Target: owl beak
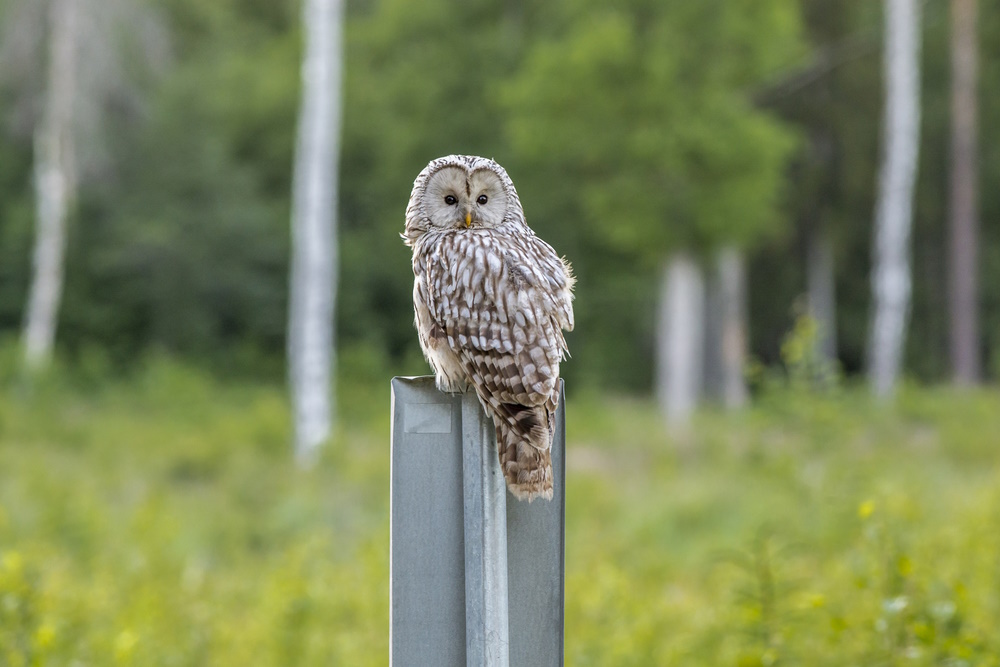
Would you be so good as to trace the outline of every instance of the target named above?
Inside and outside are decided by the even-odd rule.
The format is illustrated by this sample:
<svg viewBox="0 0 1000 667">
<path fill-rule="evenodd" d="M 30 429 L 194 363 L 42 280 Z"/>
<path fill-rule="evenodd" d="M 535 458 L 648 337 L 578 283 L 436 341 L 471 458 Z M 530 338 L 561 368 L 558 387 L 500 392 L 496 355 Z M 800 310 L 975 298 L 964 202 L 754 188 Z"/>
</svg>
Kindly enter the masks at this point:
<svg viewBox="0 0 1000 667">
<path fill-rule="evenodd" d="M 468 229 L 471 225 L 471 211 L 467 211 L 465 215 L 465 224 Z"/>
</svg>

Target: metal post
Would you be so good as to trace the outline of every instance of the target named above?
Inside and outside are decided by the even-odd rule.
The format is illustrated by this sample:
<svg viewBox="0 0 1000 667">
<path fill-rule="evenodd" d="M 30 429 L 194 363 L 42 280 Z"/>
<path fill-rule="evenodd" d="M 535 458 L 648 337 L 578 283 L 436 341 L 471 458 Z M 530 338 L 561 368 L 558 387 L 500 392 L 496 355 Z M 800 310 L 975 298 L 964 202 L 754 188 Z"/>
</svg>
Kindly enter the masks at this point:
<svg viewBox="0 0 1000 667">
<path fill-rule="evenodd" d="M 509 666 L 508 647 L 508 593 L 506 503 L 506 485 L 500 469 L 492 423 L 485 416 L 474 392 L 469 392 L 462 399 L 462 424 L 463 458 L 466 615 L 466 660 L 468 665 L 481 665 L 485 667 L 505 667 Z"/>
<path fill-rule="evenodd" d="M 473 395 L 438 393 L 431 378 L 394 378 L 392 382 L 391 577 L 391 613 L 390 664 L 396 667 L 444 667 L 508 665 L 561 666 L 563 657 L 564 561 L 564 410 L 557 412 L 553 452 L 555 496 L 552 501 L 521 502 L 508 495 L 499 467 L 493 425 Z"/>
<path fill-rule="evenodd" d="M 463 495 L 461 446 L 462 416 L 460 397 L 438 393 L 431 378 L 396 379 L 392 380 L 392 414 L 390 576 L 390 665 L 397 667 L 458 667 L 466 665 L 465 616 Z"/>
<path fill-rule="evenodd" d="M 507 505 L 509 630 L 511 638 L 510 665 L 514 667 L 530 666 L 562 667 L 564 654 L 565 498 L 565 394 L 561 385 L 560 406 L 556 414 L 552 451 L 554 483 L 554 496 L 551 501 L 537 500 L 530 503 L 518 501 L 509 495 Z"/>
</svg>

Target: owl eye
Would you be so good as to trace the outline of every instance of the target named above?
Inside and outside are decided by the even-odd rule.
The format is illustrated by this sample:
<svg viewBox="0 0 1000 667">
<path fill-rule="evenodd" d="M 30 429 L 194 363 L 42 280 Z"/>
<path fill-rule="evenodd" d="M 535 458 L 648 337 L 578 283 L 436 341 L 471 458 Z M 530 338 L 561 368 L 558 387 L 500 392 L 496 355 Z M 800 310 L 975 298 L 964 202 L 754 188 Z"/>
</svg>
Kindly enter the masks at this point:
<svg viewBox="0 0 1000 667">
<path fill-rule="evenodd" d="M 488 197 L 484 194 L 480 195 L 477 199 L 477 203 L 481 205 L 485 205 L 488 201 Z"/>
<path fill-rule="evenodd" d="M 453 205 L 457 203 L 457 200 L 455 196 L 451 195 L 446 195 L 448 196 L 445 196 L 444 200 L 447 205 Z"/>
</svg>

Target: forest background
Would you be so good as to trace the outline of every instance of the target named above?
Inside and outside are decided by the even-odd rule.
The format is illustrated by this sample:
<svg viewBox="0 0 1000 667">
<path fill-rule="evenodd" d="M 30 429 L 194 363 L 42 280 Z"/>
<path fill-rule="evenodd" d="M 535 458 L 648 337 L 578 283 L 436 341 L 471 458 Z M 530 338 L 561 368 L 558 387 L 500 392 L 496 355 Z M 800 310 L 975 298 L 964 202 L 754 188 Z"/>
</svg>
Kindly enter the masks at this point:
<svg viewBox="0 0 1000 667">
<path fill-rule="evenodd" d="M 882 104 L 881 7 L 861 0 L 732 3 L 664 4 L 429 2 L 419 4 L 390 1 L 348 3 L 339 219 L 340 253 L 337 345 L 342 363 L 370 378 L 423 371 L 411 323 L 409 254 L 397 237 L 413 177 L 431 157 L 454 152 L 491 155 L 508 169 L 520 191 L 530 225 L 573 262 L 579 277 L 577 330 L 569 339 L 575 358 L 564 370 L 570 385 L 642 393 L 652 386 L 658 284 L 664 256 L 685 247 L 707 259 L 719 245 L 736 244 L 748 257 L 749 350 L 766 366 L 779 361 L 781 341 L 804 310 L 811 234 L 818 228 L 830 237 L 836 287 L 836 355 L 848 375 L 863 370 L 871 299 L 869 282 Z M 89 105 L 80 116 L 79 198 L 70 225 L 57 349 L 68 360 L 92 355 L 119 369 L 153 348 L 232 375 L 282 378 L 288 286 L 290 187 L 300 76 L 300 20 L 295 2 L 185 2 L 114 3 L 104 5 L 106 52 L 80 86 Z M 947 235 L 950 60 L 948 2 L 929 2 L 923 19 L 921 161 L 914 209 L 912 314 L 905 356 L 906 374 L 929 382 L 947 378 Z M 0 331 L 15 340 L 23 323 L 33 244 L 32 132 L 44 90 L 45 4 L 6 1 L 5 9 L 0 182 Z M 980 13 L 981 219 L 988 222 L 1000 214 L 998 127 L 1000 17 L 989 3 Z M 996 376 L 1000 343 L 1000 239 L 995 225 L 982 225 L 980 341 L 987 375 Z"/>
</svg>

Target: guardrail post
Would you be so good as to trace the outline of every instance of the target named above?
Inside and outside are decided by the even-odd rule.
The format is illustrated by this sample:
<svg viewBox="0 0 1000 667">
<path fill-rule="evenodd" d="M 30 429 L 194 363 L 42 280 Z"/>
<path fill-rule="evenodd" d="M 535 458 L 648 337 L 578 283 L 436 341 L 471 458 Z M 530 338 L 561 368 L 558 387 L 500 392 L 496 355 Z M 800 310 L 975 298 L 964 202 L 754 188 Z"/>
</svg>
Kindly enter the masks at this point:
<svg viewBox="0 0 1000 667">
<path fill-rule="evenodd" d="M 563 664 L 564 561 L 564 416 L 560 407 L 553 447 L 555 498 L 551 501 L 520 502 L 509 496 L 499 468 L 493 425 L 481 408 L 474 394 L 444 394 L 436 390 L 432 377 L 392 379 L 391 541 L 390 545 L 391 609 L 390 664 L 396 667 L 483 667 L 558 666 Z"/>
<path fill-rule="evenodd" d="M 505 667 L 509 666 L 507 527 L 506 485 L 499 464 L 492 422 L 486 418 L 475 394 L 471 391 L 462 397 L 462 446 L 463 461 L 466 616 L 466 664 L 487 667 Z"/>
</svg>

